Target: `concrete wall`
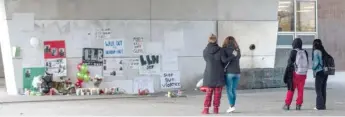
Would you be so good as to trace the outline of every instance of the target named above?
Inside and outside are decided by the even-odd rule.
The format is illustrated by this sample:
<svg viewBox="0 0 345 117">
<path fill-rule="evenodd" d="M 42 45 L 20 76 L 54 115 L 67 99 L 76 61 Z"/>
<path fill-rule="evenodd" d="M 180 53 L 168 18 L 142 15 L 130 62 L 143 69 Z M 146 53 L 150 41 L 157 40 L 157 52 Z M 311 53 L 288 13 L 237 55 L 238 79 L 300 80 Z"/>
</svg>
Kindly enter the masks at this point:
<svg viewBox="0 0 345 117">
<path fill-rule="evenodd" d="M 327 51 L 334 57 L 336 64 L 337 69 L 342 71 L 345 70 L 345 38 L 344 34 L 345 30 L 345 1 L 343 0 L 318 0 L 318 17 L 319 31 L 318 29 L 319 38 L 323 40 L 323 43 Z"/>
<path fill-rule="evenodd" d="M 238 40 L 244 55 L 241 64 L 244 68 L 273 68 L 276 45 L 277 25 L 277 14 L 278 0 L 182 0 L 19 0 L 15 1 L 11 0 L 6 0 L 6 13 L 10 31 L 10 42 L 12 46 L 21 46 L 23 50 L 23 56 L 22 59 L 16 59 L 14 63 L 15 69 L 15 77 L 18 87 L 21 88 L 22 67 L 28 64 L 33 64 L 32 61 L 37 61 L 38 65 L 42 64 L 43 57 L 42 50 L 37 50 L 30 48 L 28 44 L 31 36 L 38 36 L 43 40 L 66 39 L 67 51 L 82 51 L 80 50 L 67 49 L 74 45 L 68 42 L 69 34 L 58 34 L 56 27 L 62 27 L 65 22 L 80 22 L 79 20 L 93 21 L 106 20 L 110 20 L 114 22 L 129 21 L 133 20 L 147 22 L 149 23 L 144 25 L 150 30 L 141 30 L 142 32 L 132 32 L 129 29 L 129 35 L 144 34 L 152 41 L 159 41 L 160 35 L 159 29 L 165 29 L 161 26 L 158 22 L 165 22 L 172 24 L 167 28 L 180 27 L 188 27 L 189 31 L 184 31 L 185 35 L 190 35 L 194 31 L 196 39 L 202 44 L 206 45 L 207 37 L 211 33 L 218 33 L 220 42 L 228 35 L 234 35 Z M 194 45 L 185 40 L 189 47 L 197 46 L 198 50 L 192 50 L 201 53 L 194 56 L 179 56 L 179 68 L 181 72 L 181 82 L 184 89 L 194 88 L 195 84 L 202 76 L 205 64 L 202 58 L 201 54 L 202 49 L 199 49 L 203 45 Z M 52 24 L 52 22 L 58 22 L 55 28 L 41 30 L 37 30 L 30 32 L 23 32 L 16 28 L 16 23 L 11 20 L 14 13 L 34 13 L 35 17 L 35 23 Z M 74 70 L 78 61 L 80 61 L 80 57 L 76 56 L 67 58 L 68 64 L 69 77 L 75 77 Z M 158 76 L 155 76 L 155 89 L 160 90 Z M 256 50 L 250 52 L 249 47 L 250 44 L 256 44 Z M 126 34 L 119 34 L 124 36 L 126 40 L 131 40 L 131 38 L 126 38 Z M 172 22 L 182 22 L 177 24 Z M 158 27 L 155 31 L 153 27 Z M 24 54 L 27 52 L 32 52 L 29 54 Z M 121 29 L 120 26 L 115 29 Z M 198 22 L 206 22 L 204 23 L 196 23 Z M 212 23 L 216 25 L 208 25 Z"/>
</svg>

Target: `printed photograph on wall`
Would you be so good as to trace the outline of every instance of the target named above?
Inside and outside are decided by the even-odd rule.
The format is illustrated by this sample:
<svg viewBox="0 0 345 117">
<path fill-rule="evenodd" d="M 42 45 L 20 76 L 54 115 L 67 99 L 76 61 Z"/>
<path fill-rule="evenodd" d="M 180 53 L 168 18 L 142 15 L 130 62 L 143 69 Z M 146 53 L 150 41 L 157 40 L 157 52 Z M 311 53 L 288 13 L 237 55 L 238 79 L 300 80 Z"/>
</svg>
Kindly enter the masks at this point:
<svg viewBox="0 0 345 117">
<path fill-rule="evenodd" d="M 124 53 L 124 40 L 122 39 L 117 39 L 113 40 L 104 40 L 104 57 L 111 57 L 122 56 Z"/>
<path fill-rule="evenodd" d="M 38 76 L 41 75 L 43 76 L 45 73 L 45 68 L 43 67 L 32 67 L 30 68 L 23 68 L 23 87 L 25 90 L 25 88 L 29 89 L 33 86 L 32 85 L 33 78 Z"/>
<path fill-rule="evenodd" d="M 123 74 L 124 68 L 124 60 L 121 58 L 105 58 L 103 61 L 103 76 L 108 77 L 112 77 L 121 76 L 125 75 Z"/>
<path fill-rule="evenodd" d="M 61 58 L 65 58 L 66 56 L 65 41 L 63 40 L 58 40 L 56 41 L 44 41 L 44 58 L 47 59 Z"/>
<path fill-rule="evenodd" d="M 160 64 L 160 60 L 159 55 L 140 55 L 140 62 L 139 73 L 142 74 L 160 74 L 160 68 L 161 70 Z"/>
<path fill-rule="evenodd" d="M 103 66 L 103 49 L 101 48 L 83 48 L 83 54 L 82 59 L 83 63 L 84 63 L 90 66 Z"/>
<path fill-rule="evenodd" d="M 133 53 L 136 54 L 140 54 L 144 53 L 144 47 L 143 43 L 144 43 L 143 37 L 134 37 L 133 40 Z"/>
<path fill-rule="evenodd" d="M 61 58 L 57 59 L 46 59 L 45 62 L 46 70 L 48 73 L 52 73 L 54 77 L 55 76 L 59 76 L 59 77 L 63 76 L 67 76 L 67 66 L 66 62 L 67 62 L 65 58 Z"/>
</svg>

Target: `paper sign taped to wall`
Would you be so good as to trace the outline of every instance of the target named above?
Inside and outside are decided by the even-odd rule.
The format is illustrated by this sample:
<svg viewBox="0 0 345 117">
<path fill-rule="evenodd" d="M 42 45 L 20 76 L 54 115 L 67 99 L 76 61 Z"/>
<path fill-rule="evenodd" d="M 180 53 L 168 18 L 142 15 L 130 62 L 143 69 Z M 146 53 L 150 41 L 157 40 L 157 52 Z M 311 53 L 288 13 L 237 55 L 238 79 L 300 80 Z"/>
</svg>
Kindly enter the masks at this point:
<svg viewBox="0 0 345 117">
<path fill-rule="evenodd" d="M 172 88 L 181 88 L 180 77 L 180 72 L 178 71 L 171 71 L 167 72 L 163 72 L 161 75 L 161 88 L 165 89 Z"/>
<path fill-rule="evenodd" d="M 141 77 L 136 77 L 133 81 L 133 90 L 134 90 L 133 92 L 137 94 L 138 92 L 138 90 L 147 90 L 145 89 L 149 90 L 150 93 L 154 93 L 154 86 L 153 79 L 151 77 L 145 76 L 139 76 Z"/>
<path fill-rule="evenodd" d="M 146 47 L 145 52 L 147 54 L 161 54 L 163 51 L 163 45 L 159 42 L 149 42 L 151 43 L 146 43 L 145 49 Z"/>
<path fill-rule="evenodd" d="M 179 50 L 183 50 L 184 48 L 184 34 L 182 30 L 178 30 L 180 31 L 166 31 L 164 34 L 164 49 L 167 50 L 176 50 L 174 51 Z"/>
<path fill-rule="evenodd" d="M 140 55 L 140 62 L 139 73 L 142 74 L 147 74 L 145 75 L 154 74 L 160 74 L 160 68 L 161 70 L 160 63 L 160 59 L 159 55 Z"/>
<path fill-rule="evenodd" d="M 109 57 L 122 56 L 124 53 L 124 40 L 122 39 L 115 39 L 111 40 L 104 40 L 104 57 Z"/>
<path fill-rule="evenodd" d="M 112 77 L 123 76 L 124 74 L 124 60 L 121 58 L 105 58 L 103 62 L 103 76 L 106 77 Z"/>
</svg>

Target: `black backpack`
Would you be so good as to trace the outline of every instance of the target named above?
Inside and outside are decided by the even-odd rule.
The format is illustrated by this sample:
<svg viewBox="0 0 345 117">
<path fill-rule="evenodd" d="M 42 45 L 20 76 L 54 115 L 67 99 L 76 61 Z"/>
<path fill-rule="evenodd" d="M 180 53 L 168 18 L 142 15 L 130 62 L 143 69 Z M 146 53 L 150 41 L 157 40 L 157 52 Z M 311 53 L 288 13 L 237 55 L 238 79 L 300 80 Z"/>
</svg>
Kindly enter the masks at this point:
<svg viewBox="0 0 345 117">
<path fill-rule="evenodd" d="M 325 57 L 324 55 L 323 61 L 324 65 L 324 71 L 326 75 L 335 75 L 335 65 L 334 60 L 332 56 L 328 54 L 327 53 Z"/>
</svg>

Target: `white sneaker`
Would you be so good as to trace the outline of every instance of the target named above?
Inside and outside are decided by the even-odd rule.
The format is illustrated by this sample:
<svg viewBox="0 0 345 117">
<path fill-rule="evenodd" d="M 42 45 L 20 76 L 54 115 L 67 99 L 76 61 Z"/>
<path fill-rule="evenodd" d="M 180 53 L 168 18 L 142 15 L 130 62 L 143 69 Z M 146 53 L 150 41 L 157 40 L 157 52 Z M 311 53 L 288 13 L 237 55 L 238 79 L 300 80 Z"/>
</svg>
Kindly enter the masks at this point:
<svg viewBox="0 0 345 117">
<path fill-rule="evenodd" d="M 235 107 L 229 107 L 226 112 L 229 113 L 233 112 L 234 110 L 235 112 Z"/>
<path fill-rule="evenodd" d="M 315 106 L 314 109 L 314 110 L 318 110 Z"/>
</svg>

